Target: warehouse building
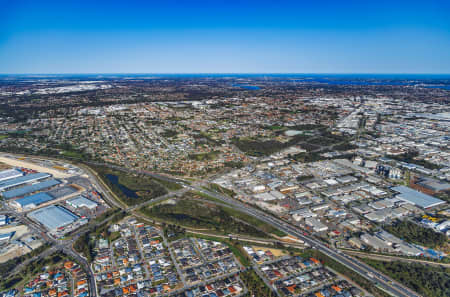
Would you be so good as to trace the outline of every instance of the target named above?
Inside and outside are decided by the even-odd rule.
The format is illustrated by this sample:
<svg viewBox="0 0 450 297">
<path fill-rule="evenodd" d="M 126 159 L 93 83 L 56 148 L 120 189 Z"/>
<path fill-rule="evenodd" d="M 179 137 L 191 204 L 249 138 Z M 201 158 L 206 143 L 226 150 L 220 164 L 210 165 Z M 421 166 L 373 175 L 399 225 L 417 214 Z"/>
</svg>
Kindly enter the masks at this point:
<svg viewBox="0 0 450 297">
<path fill-rule="evenodd" d="M 308 226 L 312 227 L 315 232 L 322 232 L 328 230 L 328 226 L 327 226 L 324 224 L 318 219 L 312 218 L 314 217 L 310 217 L 305 219 L 305 224 Z"/>
<path fill-rule="evenodd" d="M 0 242 L 2 242 L 9 241 L 12 237 L 15 234 L 12 232 L 8 232 L 10 233 L 6 233 L 0 234 Z"/>
<path fill-rule="evenodd" d="M 410 187 L 427 194 L 432 195 L 448 191 L 450 191 L 450 183 L 449 183 L 431 178 L 425 177 L 421 177 L 423 178 L 416 178 L 411 182 Z"/>
<path fill-rule="evenodd" d="M 86 197 L 79 195 L 81 196 L 78 196 L 69 200 L 67 200 L 67 204 L 72 207 L 77 208 L 85 207 L 86 208 L 90 210 L 94 210 L 98 205 L 98 204 L 91 200 L 86 198 Z"/>
<path fill-rule="evenodd" d="M 15 169 L 10 169 L 6 170 L 0 171 L 0 182 L 10 179 L 19 177 L 23 175 L 24 174 L 20 171 Z"/>
<path fill-rule="evenodd" d="M 8 222 L 8 217 L 5 215 L 0 215 L 0 226 L 3 226 L 7 224 Z"/>
<path fill-rule="evenodd" d="M 365 233 L 360 236 L 361 241 L 365 243 L 367 245 L 379 251 L 382 251 L 395 252 L 395 251 L 386 241 L 381 239 L 376 236 L 371 235 L 366 233 Z"/>
<path fill-rule="evenodd" d="M 47 173 L 34 173 L 18 177 L 11 179 L 5 180 L 1 182 L 0 183 L 0 191 L 2 191 L 18 186 L 37 181 L 50 177 L 51 177 L 51 175 Z"/>
<path fill-rule="evenodd" d="M 53 200 L 55 198 L 44 192 L 40 192 L 42 193 L 39 193 L 22 198 L 16 200 L 11 202 L 11 205 L 20 211 L 32 209 L 46 202 Z"/>
<path fill-rule="evenodd" d="M 38 222 L 48 229 L 51 232 L 55 232 L 73 223 L 80 218 L 68 210 L 60 206 L 51 205 L 32 212 L 28 216 L 28 217 Z"/>
<path fill-rule="evenodd" d="M 23 196 L 28 194 L 47 189 L 60 184 L 61 183 L 59 180 L 55 179 L 51 179 L 41 182 L 21 187 L 21 188 L 14 189 L 1 193 L 1 194 L 5 199 L 9 199 Z"/>
<path fill-rule="evenodd" d="M 397 186 L 392 188 L 392 190 L 399 193 L 396 197 L 406 202 L 413 204 L 422 208 L 429 208 L 444 204 L 445 204 L 445 201 L 441 200 L 429 195 L 420 192 L 408 187 L 404 186 Z"/>
<path fill-rule="evenodd" d="M 57 199 L 70 196 L 77 192 L 79 190 L 73 185 L 66 185 L 68 186 L 59 187 L 52 190 L 48 191 L 48 194 Z"/>
</svg>

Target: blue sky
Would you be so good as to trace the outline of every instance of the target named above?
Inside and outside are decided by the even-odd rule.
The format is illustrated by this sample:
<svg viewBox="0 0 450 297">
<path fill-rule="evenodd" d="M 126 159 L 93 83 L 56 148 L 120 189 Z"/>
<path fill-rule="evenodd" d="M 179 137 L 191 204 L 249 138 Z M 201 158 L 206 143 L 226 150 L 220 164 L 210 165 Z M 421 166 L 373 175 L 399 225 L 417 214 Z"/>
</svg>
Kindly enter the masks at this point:
<svg viewBox="0 0 450 297">
<path fill-rule="evenodd" d="M 336 1 L 263 1 L 213 1 L 124 1 L 42 1 L 0 0 L 0 73 L 450 73 L 450 0 L 409 1 Z"/>
</svg>

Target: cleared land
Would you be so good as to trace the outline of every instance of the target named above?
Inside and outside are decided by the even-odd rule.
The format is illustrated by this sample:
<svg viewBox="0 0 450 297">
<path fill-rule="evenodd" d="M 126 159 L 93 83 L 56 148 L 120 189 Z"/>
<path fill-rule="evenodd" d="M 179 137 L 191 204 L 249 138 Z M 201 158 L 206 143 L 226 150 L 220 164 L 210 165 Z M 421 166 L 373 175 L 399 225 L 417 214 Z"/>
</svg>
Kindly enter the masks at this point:
<svg viewBox="0 0 450 297">
<path fill-rule="evenodd" d="M 271 252 L 275 257 L 280 257 L 285 256 L 290 254 L 284 250 L 280 249 L 270 248 L 257 246 L 253 246 L 251 247 L 255 250 L 267 250 Z"/>
<path fill-rule="evenodd" d="M 11 166 L 2 162 L 0 162 L 0 170 L 6 170 L 11 168 Z"/>
<path fill-rule="evenodd" d="M 67 178 L 72 176 L 72 175 L 62 172 L 53 168 L 44 167 L 34 163 L 22 160 L 4 157 L 5 156 L 0 156 L 0 162 L 2 162 L 11 166 L 18 167 L 22 167 L 32 169 L 40 172 L 44 172 L 49 173 L 56 177 L 57 178 Z"/>
</svg>

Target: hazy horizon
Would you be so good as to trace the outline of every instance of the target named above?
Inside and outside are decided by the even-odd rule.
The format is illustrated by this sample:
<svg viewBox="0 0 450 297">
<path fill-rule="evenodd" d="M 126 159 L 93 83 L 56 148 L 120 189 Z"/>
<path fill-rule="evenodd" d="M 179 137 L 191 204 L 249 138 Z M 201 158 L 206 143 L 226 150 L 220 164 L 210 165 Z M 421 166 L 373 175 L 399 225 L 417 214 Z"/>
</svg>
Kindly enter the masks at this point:
<svg viewBox="0 0 450 297">
<path fill-rule="evenodd" d="M 379 1 L 371 3 L 360 1 L 337 2 L 328 0 L 317 3 L 302 1 L 244 1 L 167 1 L 163 2 L 119 1 L 29 1 L 20 0 L 7 2 L 0 13 L 0 74 L 57 74 L 176 73 L 243 73 L 386 74 L 446 74 L 450 72 L 450 2 L 441 0 L 424 1 Z"/>
<path fill-rule="evenodd" d="M 408 73 L 394 72 L 390 73 L 386 72 L 319 72 L 77 72 L 69 73 L 71 72 L 63 73 L 53 72 L 43 73 L 31 73 L 0 73 L 1 76 L 8 75 L 191 75 L 237 75 L 337 75 L 335 76 L 344 75 L 373 75 L 378 76 L 387 75 L 391 75 L 395 76 L 400 75 L 450 75 L 450 73 Z"/>
</svg>

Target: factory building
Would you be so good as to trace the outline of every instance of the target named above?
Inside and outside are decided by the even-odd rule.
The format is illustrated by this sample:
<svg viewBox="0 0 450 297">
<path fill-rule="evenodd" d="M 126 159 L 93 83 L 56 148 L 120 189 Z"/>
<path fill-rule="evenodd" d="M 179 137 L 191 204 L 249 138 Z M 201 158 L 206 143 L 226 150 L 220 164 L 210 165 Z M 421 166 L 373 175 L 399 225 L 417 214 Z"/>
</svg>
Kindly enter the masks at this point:
<svg viewBox="0 0 450 297">
<path fill-rule="evenodd" d="M 7 224 L 8 223 L 8 219 L 6 215 L 0 215 L 0 226 L 3 226 Z"/>
<path fill-rule="evenodd" d="M 68 210 L 60 206 L 52 205 L 34 211 L 28 214 L 28 217 L 38 222 L 48 229 L 51 232 L 55 232 L 73 223 L 79 219 L 79 217 Z"/>
<path fill-rule="evenodd" d="M 45 181 L 25 186 L 7 191 L 1 193 L 1 196 L 6 199 L 10 199 L 23 196 L 28 194 L 47 189 L 60 184 L 61 183 L 59 180 L 55 179 L 51 179 Z"/>
<path fill-rule="evenodd" d="M 14 200 L 9 202 L 10 205 L 15 208 L 19 211 L 24 211 L 32 209 L 42 204 L 52 200 L 68 199 L 77 195 L 77 188 L 73 185 L 66 185 L 68 186 L 58 187 L 46 192 L 41 192 L 28 196 Z"/>
<path fill-rule="evenodd" d="M 404 186 L 396 186 L 391 189 L 399 193 L 396 197 L 408 203 L 413 204 L 422 208 L 429 208 L 444 204 L 445 204 L 445 201 L 438 199 L 434 197 L 417 191 L 411 188 Z"/>
<path fill-rule="evenodd" d="M 24 210 L 28 210 L 36 207 L 46 202 L 53 200 L 55 198 L 44 192 L 40 192 L 42 193 L 39 193 L 22 198 L 16 200 L 11 202 L 11 205 L 17 209 L 21 211 Z"/>
<path fill-rule="evenodd" d="M 328 227 L 319 220 L 312 217 L 310 217 L 305 219 L 305 224 L 308 226 L 312 227 L 315 232 L 322 232 L 328 230 Z"/>
<path fill-rule="evenodd" d="M 6 170 L 0 171 L 0 182 L 10 179 L 19 177 L 23 175 L 24 174 L 20 171 L 15 169 L 10 169 Z"/>
<path fill-rule="evenodd" d="M 69 200 L 67 200 L 67 204 L 72 207 L 77 208 L 85 207 L 86 208 L 90 210 L 94 210 L 98 205 L 98 204 L 91 200 L 86 198 L 86 197 L 79 195 L 81 196 L 78 196 Z"/>
<path fill-rule="evenodd" d="M 12 179 L 5 180 L 0 182 L 0 191 L 2 191 L 15 187 L 29 183 L 41 180 L 46 178 L 51 177 L 51 175 L 47 173 L 31 173 L 33 174 L 28 174 L 24 176 L 20 176 Z"/>
<path fill-rule="evenodd" d="M 383 239 L 378 238 L 380 237 L 375 236 L 365 233 L 360 236 L 361 241 L 365 243 L 367 245 L 379 251 L 383 251 L 394 252 L 396 251 L 391 247 L 391 245 Z"/>
<path fill-rule="evenodd" d="M 13 235 L 15 233 L 11 232 L 8 232 L 10 233 L 6 233 L 0 234 L 0 242 L 2 242 L 9 241 Z"/>
<path fill-rule="evenodd" d="M 433 195 L 444 192 L 449 191 L 450 191 L 450 183 L 430 178 L 423 177 L 421 178 L 413 178 L 410 184 L 410 187 L 427 194 L 429 195 Z"/>
</svg>

